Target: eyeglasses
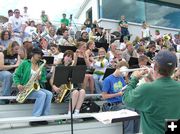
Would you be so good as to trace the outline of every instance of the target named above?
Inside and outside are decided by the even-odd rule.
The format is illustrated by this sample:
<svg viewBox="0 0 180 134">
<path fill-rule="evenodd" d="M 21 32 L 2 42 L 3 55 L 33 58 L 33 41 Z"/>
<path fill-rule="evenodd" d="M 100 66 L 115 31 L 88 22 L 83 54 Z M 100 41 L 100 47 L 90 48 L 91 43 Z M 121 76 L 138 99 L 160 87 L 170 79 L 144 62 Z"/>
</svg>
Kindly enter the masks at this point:
<svg viewBox="0 0 180 134">
<path fill-rule="evenodd" d="M 21 12 L 16 12 L 14 13 L 19 14 Z"/>
</svg>

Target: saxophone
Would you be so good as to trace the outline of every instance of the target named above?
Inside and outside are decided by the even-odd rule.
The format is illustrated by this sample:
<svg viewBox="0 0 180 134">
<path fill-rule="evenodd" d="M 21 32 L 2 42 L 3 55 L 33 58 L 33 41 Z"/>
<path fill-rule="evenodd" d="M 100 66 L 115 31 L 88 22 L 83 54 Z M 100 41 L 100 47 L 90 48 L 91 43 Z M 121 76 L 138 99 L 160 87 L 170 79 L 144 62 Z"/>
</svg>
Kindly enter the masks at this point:
<svg viewBox="0 0 180 134">
<path fill-rule="evenodd" d="M 69 95 L 71 89 L 73 89 L 73 84 L 70 83 L 70 82 L 67 84 L 62 84 L 60 87 L 60 91 L 57 96 L 55 100 L 57 103 L 61 103 L 64 97 L 68 94 Z"/>
<path fill-rule="evenodd" d="M 23 103 L 31 92 L 34 90 L 37 91 L 40 89 L 40 86 L 38 81 L 37 78 L 39 75 L 39 74 L 46 63 L 46 60 L 43 60 L 43 62 L 38 69 L 35 75 L 32 75 L 30 79 L 29 80 L 25 86 L 24 84 L 24 90 L 17 95 L 16 101 L 20 103 Z"/>
</svg>

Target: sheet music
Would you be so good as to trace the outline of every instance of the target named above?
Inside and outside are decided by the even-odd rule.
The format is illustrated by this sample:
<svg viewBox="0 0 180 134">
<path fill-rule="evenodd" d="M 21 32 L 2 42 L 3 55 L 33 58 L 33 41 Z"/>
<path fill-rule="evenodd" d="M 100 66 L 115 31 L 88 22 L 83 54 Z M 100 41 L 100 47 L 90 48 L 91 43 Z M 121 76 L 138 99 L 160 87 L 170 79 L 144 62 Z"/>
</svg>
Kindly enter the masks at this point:
<svg viewBox="0 0 180 134">
<path fill-rule="evenodd" d="M 125 109 L 124 109 L 117 111 L 103 112 L 92 114 L 90 115 L 92 116 L 98 120 L 99 121 L 103 123 L 104 124 L 110 124 L 112 121 L 112 119 L 122 118 L 127 117 L 134 116 L 138 116 L 138 114 L 136 112 Z"/>
</svg>

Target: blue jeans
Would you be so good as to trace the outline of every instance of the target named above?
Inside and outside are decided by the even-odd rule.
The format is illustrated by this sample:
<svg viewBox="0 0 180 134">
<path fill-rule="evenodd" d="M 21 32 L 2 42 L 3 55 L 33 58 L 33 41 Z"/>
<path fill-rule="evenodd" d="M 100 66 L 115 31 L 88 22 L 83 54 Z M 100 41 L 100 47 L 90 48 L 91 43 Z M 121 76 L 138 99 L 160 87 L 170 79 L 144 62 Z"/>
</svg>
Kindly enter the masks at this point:
<svg viewBox="0 0 180 134">
<path fill-rule="evenodd" d="M 128 120 L 130 121 L 126 121 L 122 122 L 124 123 L 123 127 L 124 125 L 124 133 L 127 134 L 131 134 L 138 133 L 139 131 L 139 120 Z M 112 103 L 104 103 L 102 109 L 103 113 L 105 111 L 117 111 L 122 109 L 126 109 L 133 110 L 126 107 L 126 106 L 121 103 L 113 105 Z"/>
<path fill-rule="evenodd" d="M 101 75 L 93 74 L 93 77 L 95 85 L 95 92 L 98 93 L 102 93 L 103 82 L 102 79 L 104 75 Z"/>
<path fill-rule="evenodd" d="M 32 91 L 32 92 L 28 97 L 28 99 L 36 99 L 35 102 L 32 114 L 34 116 L 39 116 L 48 115 L 50 112 L 51 102 L 53 95 L 51 92 L 45 89 L 41 89 L 37 91 Z"/>
<path fill-rule="evenodd" d="M 8 71 L 0 71 L 0 81 L 4 82 L 2 84 L 2 95 L 5 96 L 10 96 L 11 92 L 11 88 L 13 81 L 12 77 L 13 77 L 12 73 Z"/>
</svg>

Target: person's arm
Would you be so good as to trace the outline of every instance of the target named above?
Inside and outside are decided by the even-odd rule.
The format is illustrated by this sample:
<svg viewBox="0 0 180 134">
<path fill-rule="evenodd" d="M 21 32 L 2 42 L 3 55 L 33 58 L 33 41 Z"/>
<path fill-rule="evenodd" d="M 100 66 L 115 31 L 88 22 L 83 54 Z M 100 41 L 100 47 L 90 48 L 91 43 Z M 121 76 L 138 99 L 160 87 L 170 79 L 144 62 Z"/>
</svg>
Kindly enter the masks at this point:
<svg viewBox="0 0 180 134">
<path fill-rule="evenodd" d="M 77 64 L 77 53 L 78 52 L 74 53 L 74 57 L 73 64 L 71 65 L 76 66 Z"/>
<path fill-rule="evenodd" d="M 90 67 L 89 54 L 87 57 L 84 51 L 83 53 L 83 55 L 86 65 L 86 66 Z"/>
<path fill-rule="evenodd" d="M 53 70 L 52 75 L 49 82 L 52 88 L 52 90 L 56 92 L 57 94 L 60 90 L 60 88 L 58 88 L 54 83 L 53 85 L 54 81 L 55 69 L 54 67 Z"/>
<path fill-rule="evenodd" d="M 120 92 L 113 94 L 109 94 L 106 92 L 102 92 L 102 97 L 103 99 L 107 99 L 115 97 L 122 96 L 123 94 L 124 93 Z"/>
<path fill-rule="evenodd" d="M 17 86 L 21 84 L 21 79 L 24 73 L 23 70 L 24 67 L 25 69 L 24 65 L 24 62 L 22 62 L 15 71 L 13 77 L 13 81 L 15 84 Z"/>
<path fill-rule="evenodd" d="M 13 68 L 18 67 L 19 63 L 17 63 L 14 65 L 4 65 L 4 55 L 1 51 L 0 54 L 0 70 L 9 70 Z"/>
<path fill-rule="evenodd" d="M 122 96 L 122 92 L 121 91 L 117 93 L 111 94 L 108 93 L 108 91 L 112 88 L 110 82 L 110 80 L 106 78 L 103 83 L 102 94 L 102 98 L 105 99 L 111 98 L 119 96 Z"/>
<path fill-rule="evenodd" d="M 150 105 L 149 91 L 150 91 L 152 87 L 150 87 L 150 84 L 144 84 L 137 87 L 137 83 L 138 83 L 140 78 L 138 78 L 135 74 L 131 79 L 129 83 L 124 91 L 122 99 L 123 99 L 123 103 L 129 107 L 131 107 L 141 111 L 145 111 L 148 110 L 148 106 Z"/>
</svg>

